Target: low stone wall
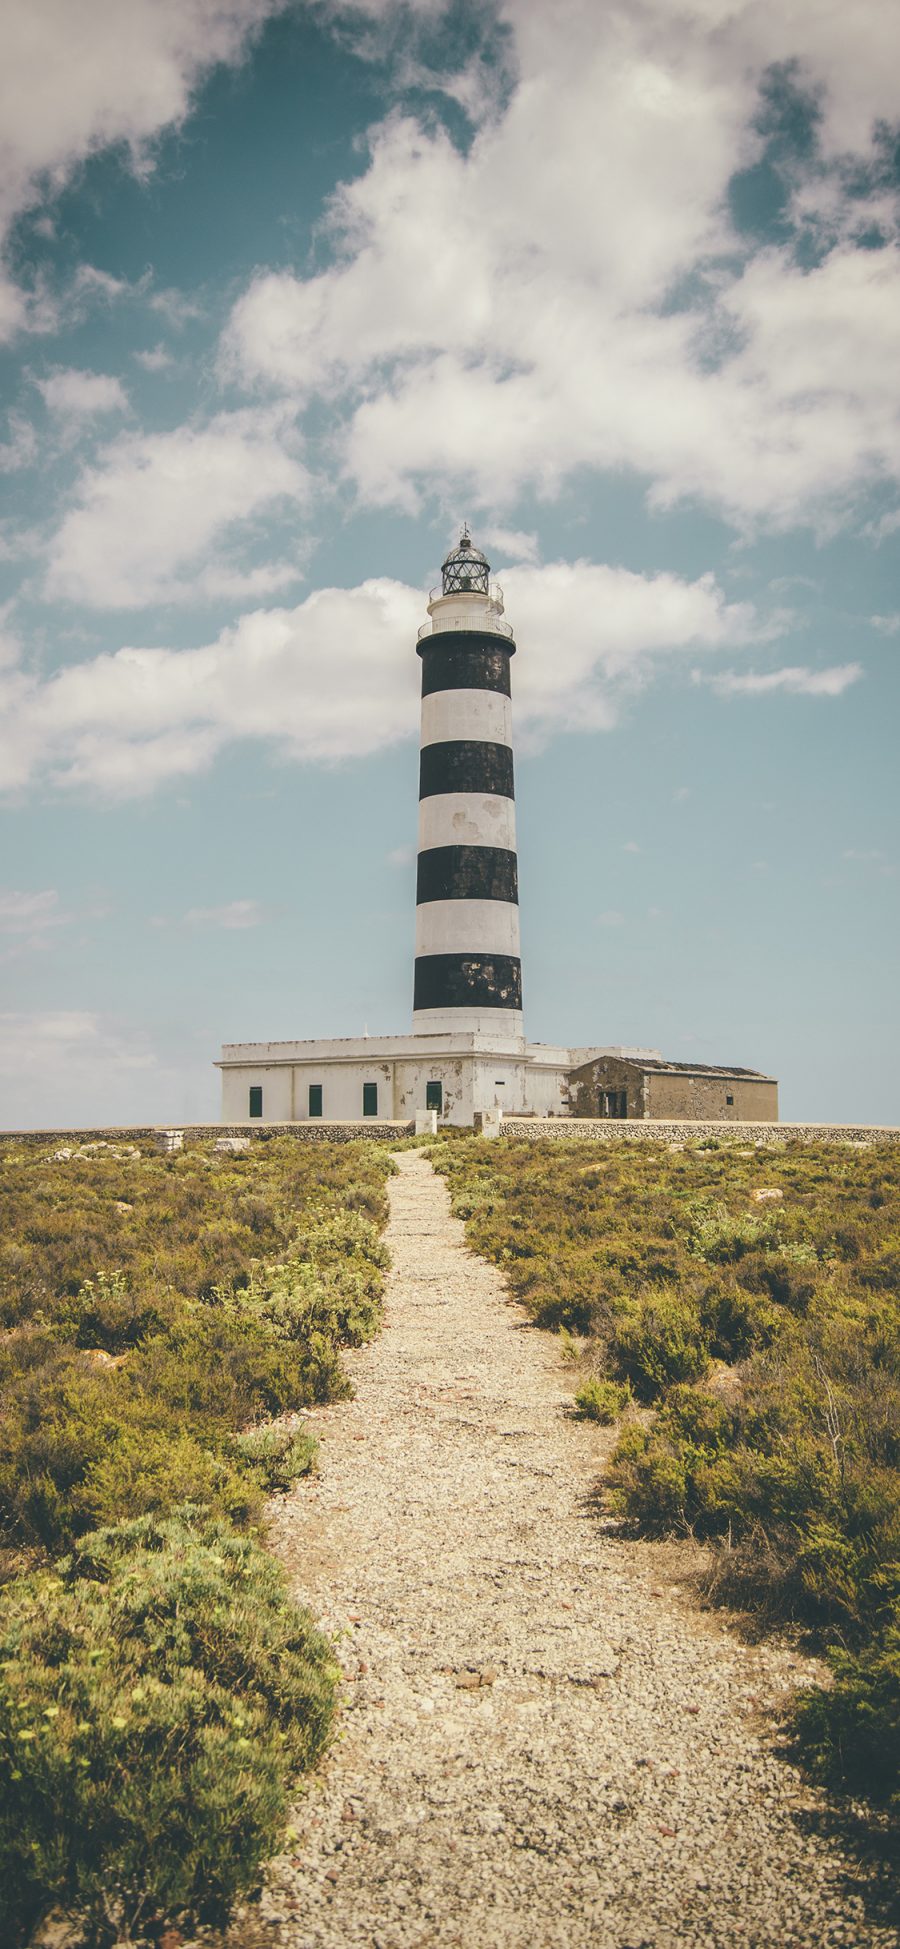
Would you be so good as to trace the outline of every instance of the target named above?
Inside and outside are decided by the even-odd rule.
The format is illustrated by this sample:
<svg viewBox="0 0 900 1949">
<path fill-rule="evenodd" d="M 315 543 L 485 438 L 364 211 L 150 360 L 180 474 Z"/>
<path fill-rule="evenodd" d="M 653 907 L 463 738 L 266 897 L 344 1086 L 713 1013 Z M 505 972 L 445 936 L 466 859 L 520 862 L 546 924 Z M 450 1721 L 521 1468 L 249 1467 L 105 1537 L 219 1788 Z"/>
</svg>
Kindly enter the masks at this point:
<svg viewBox="0 0 900 1949">
<path fill-rule="evenodd" d="M 178 1131 L 186 1142 L 224 1137 L 248 1137 L 260 1141 L 286 1135 L 307 1142 L 348 1142 L 362 1139 L 393 1142 L 415 1132 L 414 1120 L 367 1119 L 351 1122 L 317 1120 L 283 1123 L 259 1122 L 196 1124 L 187 1123 L 162 1126 L 142 1126 L 71 1128 L 0 1132 L 0 1144 L 14 1144 L 18 1147 L 41 1148 L 52 1146 L 78 1148 L 92 1143 L 124 1144 L 150 1139 L 162 1148 L 167 1134 Z"/>
<path fill-rule="evenodd" d="M 900 1127 L 719 1121 L 713 1122 L 569 1118 L 535 1118 L 503 1116 L 500 1135 L 530 1140 L 545 1139 L 611 1141 L 626 1139 L 680 1143 L 701 1138 L 731 1139 L 753 1144 L 784 1144 L 792 1142 L 824 1142 L 867 1145 L 878 1142 L 900 1143 Z"/>
</svg>

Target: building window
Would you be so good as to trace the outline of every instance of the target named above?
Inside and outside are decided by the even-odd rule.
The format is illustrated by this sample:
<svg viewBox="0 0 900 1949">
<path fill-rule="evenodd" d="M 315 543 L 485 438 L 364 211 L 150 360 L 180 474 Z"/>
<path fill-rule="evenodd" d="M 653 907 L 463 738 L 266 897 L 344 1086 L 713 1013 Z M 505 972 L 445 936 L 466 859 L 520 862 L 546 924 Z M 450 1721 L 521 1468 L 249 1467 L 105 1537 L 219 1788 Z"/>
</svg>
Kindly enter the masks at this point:
<svg viewBox="0 0 900 1949">
<path fill-rule="evenodd" d="M 310 1118 L 321 1118 L 323 1114 L 323 1086 L 319 1084 L 310 1084 L 308 1090 L 308 1114 Z"/>
<path fill-rule="evenodd" d="M 377 1117 L 378 1113 L 377 1092 L 377 1084 L 373 1082 L 364 1082 L 363 1087 L 363 1116 Z"/>
<path fill-rule="evenodd" d="M 426 1110 L 435 1110 L 440 1114 L 442 1110 L 442 1083 L 439 1079 L 426 1082 Z"/>
<path fill-rule="evenodd" d="M 726 1093 L 726 1106 L 734 1106 L 734 1096 L 730 1093 Z"/>
<path fill-rule="evenodd" d="M 249 1118 L 261 1118 L 263 1113 L 263 1093 L 262 1086 L 250 1086 L 249 1093 Z"/>
</svg>

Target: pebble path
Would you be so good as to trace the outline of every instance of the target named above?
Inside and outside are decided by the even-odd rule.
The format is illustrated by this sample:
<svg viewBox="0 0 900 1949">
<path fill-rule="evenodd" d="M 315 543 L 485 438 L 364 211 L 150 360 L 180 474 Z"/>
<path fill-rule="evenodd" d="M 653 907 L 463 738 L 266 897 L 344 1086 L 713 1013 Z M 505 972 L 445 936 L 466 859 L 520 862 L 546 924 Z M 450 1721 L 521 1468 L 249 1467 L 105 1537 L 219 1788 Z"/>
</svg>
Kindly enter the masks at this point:
<svg viewBox="0 0 900 1949">
<path fill-rule="evenodd" d="M 552 1339 L 529 1328 L 496 1270 L 468 1251 L 443 1184 L 419 1152 L 399 1153 L 387 1239 L 392 1256 L 383 1333 L 350 1358 L 357 1398 L 312 1416 L 322 1444 L 320 1474 L 277 1505 L 271 1537 L 298 1594 L 337 1635 L 345 1674 L 339 1737 L 298 1806 L 291 1852 L 273 1864 L 256 1923 L 279 1949 L 582 1949 L 706 1949 L 823 1949 L 899 1945 L 900 1934 L 868 1915 L 852 1864 L 811 1828 L 820 1800 L 773 1750 L 769 1728 L 804 1662 L 781 1646 L 752 1647 L 689 1603 L 673 1578 L 673 1548 L 625 1541 L 592 1504 L 604 1434 L 571 1418 L 571 1383 Z"/>
</svg>

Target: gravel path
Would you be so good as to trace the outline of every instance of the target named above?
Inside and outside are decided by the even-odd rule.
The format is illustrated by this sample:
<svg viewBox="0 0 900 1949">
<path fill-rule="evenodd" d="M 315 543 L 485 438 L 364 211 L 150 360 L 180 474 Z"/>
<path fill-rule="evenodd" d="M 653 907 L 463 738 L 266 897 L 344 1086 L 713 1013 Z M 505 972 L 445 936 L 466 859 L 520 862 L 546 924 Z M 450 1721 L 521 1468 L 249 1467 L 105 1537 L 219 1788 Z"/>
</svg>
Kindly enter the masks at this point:
<svg viewBox="0 0 900 1949">
<path fill-rule="evenodd" d="M 900 1935 L 867 1918 L 852 1868 L 829 1843 L 805 1831 L 821 1803 L 771 1750 L 766 1728 L 803 1662 L 778 1647 L 751 1648 L 691 1606 L 673 1580 L 678 1551 L 623 1541 L 589 1507 L 604 1436 L 566 1414 L 572 1390 L 550 1338 L 528 1329 L 495 1270 L 469 1252 L 442 1183 L 419 1153 L 399 1154 L 388 1237 L 393 1260 L 383 1335 L 351 1359 L 358 1398 L 312 1416 L 321 1438 L 321 1475 L 279 1503 L 272 1538 L 299 1594 L 340 1638 L 345 1681 L 340 1739 L 298 1808 L 296 1852 L 275 1862 L 260 1912 L 278 1949 L 419 1949 L 431 1944 L 473 1949 L 668 1949 L 668 1945 L 897 1946 Z"/>
</svg>

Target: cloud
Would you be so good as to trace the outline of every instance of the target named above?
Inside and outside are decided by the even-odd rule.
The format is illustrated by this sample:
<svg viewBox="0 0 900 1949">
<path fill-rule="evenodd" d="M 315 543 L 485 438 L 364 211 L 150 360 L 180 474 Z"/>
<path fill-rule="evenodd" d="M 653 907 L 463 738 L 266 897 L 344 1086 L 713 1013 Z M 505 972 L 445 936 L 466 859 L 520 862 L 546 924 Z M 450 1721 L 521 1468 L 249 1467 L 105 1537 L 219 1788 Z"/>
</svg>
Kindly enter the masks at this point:
<svg viewBox="0 0 900 1949">
<path fill-rule="evenodd" d="M 172 356 L 161 343 L 154 347 L 134 352 L 135 361 L 145 370 L 152 373 L 165 370 L 171 367 L 174 362 Z"/>
<path fill-rule="evenodd" d="M 71 368 L 57 370 L 36 383 L 49 411 L 65 418 L 80 419 L 110 412 L 127 411 L 129 401 L 120 380 L 113 375 L 101 374 Z"/>
<path fill-rule="evenodd" d="M 624 916 L 619 910 L 606 910 L 596 916 L 598 924 L 606 928 L 617 928 L 624 925 Z"/>
<path fill-rule="evenodd" d="M 712 675 L 705 679 L 721 695 L 760 695 L 779 692 L 801 695 L 837 697 L 863 676 L 863 665 L 853 662 L 816 671 L 804 666 L 790 666 L 765 673 L 744 673 L 726 672 Z"/>
<path fill-rule="evenodd" d="M 876 520 L 867 524 L 864 532 L 874 540 L 877 546 L 900 529 L 900 509 L 894 509 L 884 514 Z"/>
<path fill-rule="evenodd" d="M 35 936 L 69 922 L 70 916 L 60 910 L 60 896 L 56 890 L 50 889 L 38 892 L 29 892 L 0 889 L 0 933 Z"/>
<path fill-rule="evenodd" d="M 646 479 L 654 507 L 697 497 L 742 525 L 837 521 L 869 483 L 900 478 L 900 420 L 893 381 L 900 253 L 891 237 L 879 248 L 843 227 L 821 230 L 809 251 L 810 208 L 796 212 L 797 235 L 775 249 L 734 233 L 727 214 L 729 179 L 764 155 L 760 90 L 774 63 L 796 61 L 795 88 L 816 101 L 818 147 L 805 167 L 811 176 L 843 166 L 848 142 L 868 160 L 879 118 L 895 119 L 886 75 L 895 70 L 896 24 L 877 0 L 863 0 L 863 18 L 842 26 L 828 0 L 806 0 L 802 24 L 775 4 L 673 11 L 666 0 L 621 10 L 564 0 L 551 12 L 541 0 L 512 0 L 500 10 L 514 32 L 518 82 L 505 109 L 488 114 L 464 154 L 442 130 L 397 114 L 372 132 L 370 167 L 334 195 L 328 216 L 334 262 L 309 277 L 262 269 L 236 303 L 222 341 L 223 368 L 249 385 L 274 386 L 302 403 L 318 394 L 342 408 L 342 466 L 366 503 L 414 508 L 423 492 L 452 490 L 499 516 L 524 488 L 552 496 L 576 469 L 631 469 Z"/>
<path fill-rule="evenodd" d="M 497 552 L 503 558 L 519 562 L 536 563 L 540 553 L 537 533 L 519 531 L 491 525 L 480 524 L 480 541 L 483 546 Z"/>
<path fill-rule="evenodd" d="M 121 798 L 146 793 L 171 780 L 206 770 L 226 744 L 250 738 L 262 739 L 280 757 L 303 763 L 331 763 L 379 751 L 417 732 L 419 668 L 413 647 L 424 610 L 422 591 L 378 577 L 350 589 L 320 588 L 293 608 L 255 609 L 199 650 L 123 647 L 40 679 L 15 666 L 0 674 L 0 786 L 20 792 L 32 778 Z M 621 568 L 578 562 L 518 567 L 506 577 L 511 614 L 522 619 L 523 639 L 514 669 L 515 715 L 520 741 L 533 745 L 553 732 L 604 728 L 614 723 L 623 699 L 650 680 L 657 660 L 688 650 L 728 648 L 766 634 L 749 604 L 729 604 L 710 575 L 690 584 L 668 573 L 641 576 Z"/>
<path fill-rule="evenodd" d="M 0 951 L 0 963 L 5 965 L 31 953 L 46 950 L 52 945 L 56 929 L 71 924 L 72 916 L 61 908 L 58 891 L 51 889 L 35 892 L 0 889 L 0 938 L 5 938 L 9 944 Z"/>
<path fill-rule="evenodd" d="M 281 501 L 305 502 L 308 489 L 307 471 L 286 447 L 276 416 L 244 411 L 221 414 L 203 427 L 184 426 L 164 434 L 123 434 L 79 477 L 72 506 L 50 544 L 45 593 L 52 599 L 79 602 L 101 609 L 136 609 L 154 601 L 186 600 L 208 595 L 257 596 L 271 593 L 297 578 L 298 571 L 285 564 L 265 564 L 246 571 L 215 553 L 218 543 Z"/>
<path fill-rule="evenodd" d="M 37 454 L 37 437 L 33 426 L 19 414 L 11 411 L 8 417 L 8 439 L 0 444 L 0 472 L 15 472 L 31 464 Z"/>
<path fill-rule="evenodd" d="M 407 868 L 415 862 L 416 856 L 416 848 L 411 845 L 403 845 L 389 851 L 386 857 L 386 861 L 389 865 L 400 868 Z"/>
<path fill-rule="evenodd" d="M 183 924 L 190 928 L 210 928 L 231 931 L 241 931 L 254 928 L 262 924 L 265 918 L 265 911 L 258 901 L 250 899 L 239 899 L 222 905 L 205 908 L 192 908 L 185 913 Z"/>
<path fill-rule="evenodd" d="M 900 611 L 884 615 L 872 615 L 869 619 L 871 625 L 882 634 L 888 636 L 894 636 L 900 633 Z"/>
<path fill-rule="evenodd" d="M 88 1129 L 136 1122 L 173 1123 L 203 1115 L 215 1119 L 214 1086 L 208 1061 L 200 1067 L 189 1044 L 166 1062 L 160 1059 L 143 1028 L 92 1011 L 60 1009 L 0 1013 L 0 1068 L 6 1129 Z"/>
<path fill-rule="evenodd" d="M 855 848 L 849 847 L 842 850 L 841 859 L 849 863 L 871 868 L 882 877 L 894 877 L 897 869 L 881 848 Z"/>
<path fill-rule="evenodd" d="M 152 166 L 152 143 L 161 130 L 184 119 L 197 83 L 216 63 L 239 61 L 252 31 L 280 5 L 280 0 L 42 0 L 34 6 L 9 5 L 0 16 L 0 126 L 3 130 L 0 178 L 0 238 L 21 211 L 51 201 L 83 159 L 103 148 L 120 145 L 134 170 L 145 174 Z M 28 297 L 9 278 L 0 290 L 0 336 L 28 323 Z"/>
</svg>

